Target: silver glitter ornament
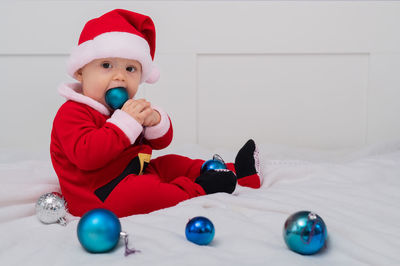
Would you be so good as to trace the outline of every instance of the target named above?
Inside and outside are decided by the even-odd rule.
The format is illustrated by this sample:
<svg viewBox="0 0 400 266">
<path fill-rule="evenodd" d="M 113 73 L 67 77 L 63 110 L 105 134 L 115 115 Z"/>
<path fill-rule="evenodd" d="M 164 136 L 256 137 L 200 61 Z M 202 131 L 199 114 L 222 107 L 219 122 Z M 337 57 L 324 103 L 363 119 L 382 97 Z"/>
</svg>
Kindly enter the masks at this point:
<svg viewBox="0 0 400 266">
<path fill-rule="evenodd" d="M 36 204 L 36 214 L 39 220 L 45 224 L 58 223 L 61 225 L 65 226 L 67 222 L 66 221 L 66 217 L 67 211 L 66 202 L 62 196 L 62 195 L 56 192 L 47 193 L 42 195 L 38 200 Z"/>
</svg>

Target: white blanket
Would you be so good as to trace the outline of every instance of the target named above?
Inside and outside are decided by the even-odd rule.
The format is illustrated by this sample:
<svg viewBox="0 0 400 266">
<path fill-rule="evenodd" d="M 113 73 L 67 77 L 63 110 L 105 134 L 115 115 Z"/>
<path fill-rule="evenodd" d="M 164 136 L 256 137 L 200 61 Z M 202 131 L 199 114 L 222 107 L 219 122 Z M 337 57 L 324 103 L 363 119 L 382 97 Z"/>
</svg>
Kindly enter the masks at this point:
<svg viewBox="0 0 400 266">
<path fill-rule="evenodd" d="M 47 192 L 59 191 L 59 185 L 48 156 L 42 154 L 28 155 L 16 152 L 1 151 L 0 178 L 0 265 L 184 265 L 377 265 L 400 265 L 400 142 L 351 152 L 319 152 L 295 150 L 269 145 L 259 145 L 262 161 L 262 173 L 265 179 L 261 189 L 237 188 L 233 195 L 220 193 L 187 200 L 176 206 L 144 215 L 138 215 L 120 219 L 123 231 L 129 234 L 130 246 L 142 252 L 124 257 L 123 241 L 110 253 L 94 255 L 86 252 L 78 242 L 76 230 L 79 219 L 75 217 L 68 217 L 69 222 L 66 227 L 57 224 L 45 225 L 36 218 L 34 206 L 39 196 Z M 323 252 L 310 256 L 303 256 L 289 250 L 284 243 L 282 235 L 283 224 L 289 215 L 300 210 L 314 211 L 324 219 L 328 230 L 328 246 Z M 185 226 L 189 219 L 200 215 L 208 217 L 214 224 L 216 231 L 214 241 L 208 246 L 198 246 L 185 239 Z M 235 151 L 218 150 L 214 151 L 193 145 L 163 151 L 163 153 L 175 153 L 197 158 L 208 159 L 217 151 L 227 162 L 234 159 Z"/>
</svg>

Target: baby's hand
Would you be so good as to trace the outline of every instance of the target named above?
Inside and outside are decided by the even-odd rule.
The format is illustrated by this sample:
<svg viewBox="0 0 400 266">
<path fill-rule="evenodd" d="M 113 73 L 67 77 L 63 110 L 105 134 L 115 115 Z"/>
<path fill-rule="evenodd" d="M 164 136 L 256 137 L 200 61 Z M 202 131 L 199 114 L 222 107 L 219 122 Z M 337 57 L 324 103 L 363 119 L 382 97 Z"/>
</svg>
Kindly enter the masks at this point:
<svg viewBox="0 0 400 266">
<path fill-rule="evenodd" d="M 147 117 L 148 118 L 151 114 L 152 116 L 153 109 L 151 108 L 151 104 L 144 99 L 132 100 L 134 99 L 128 99 L 122 107 L 121 110 L 127 113 L 132 117 L 139 123 L 144 126 L 146 126 L 144 123 Z"/>
<path fill-rule="evenodd" d="M 152 112 L 149 116 L 145 118 L 143 125 L 144 126 L 154 126 L 158 124 L 159 124 L 160 120 L 161 120 L 161 116 L 160 116 L 159 112 L 151 108 Z"/>
</svg>

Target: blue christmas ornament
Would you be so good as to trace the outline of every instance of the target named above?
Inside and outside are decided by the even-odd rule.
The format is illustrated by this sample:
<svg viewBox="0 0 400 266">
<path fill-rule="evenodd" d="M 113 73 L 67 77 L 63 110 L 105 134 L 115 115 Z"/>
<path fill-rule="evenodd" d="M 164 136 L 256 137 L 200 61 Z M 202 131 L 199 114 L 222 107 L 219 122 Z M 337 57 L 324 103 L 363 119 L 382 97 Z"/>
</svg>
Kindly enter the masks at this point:
<svg viewBox="0 0 400 266">
<path fill-rule="evenodd" d="M 213 157 L 213 159 L 205 161 L 202 166 L 201 169 L 200 173 L 202 174 L 203 173 L 210 170 L 227 169 L 226 165 L 222 158 L 218 155 L 216 153 Z"/>
<path fill-rule="evenodd" d="M 106 102 L 113 110 L 121 108 L 124 104 L 129 98 L 127 91 L 124 87 L 115 87 L 117 88 L 113 88 L 107 91 L 105 97 Z"/>
<path fill-rule="evenodd" d="M 189 220 L 189 221 L 186 226 L 185 234 L 187 239 L 192 242 L 199 245 L 207 245 L 213 240 L 215 233 L 214 225 L 213 224 L 208 218 L 200 216 L 198 216 Z"/>
<path fill-rule="evenodd" d="M 284 225 L 283 234 L 284 239 L 288 247 L 295 252 L 305 255 L 309 255 L 317 253 L 325 244 L 327 237 L 327 229 L 325 224 L 321 217 L 314 213 L 309 211 L 301 211 L 293 214 L 289 216 Z"/>
<path fill-rule="evenodd" d="M 78 224 L 77 231 L 78 238 L 83 247 L 88 251 L 92 253 L 100 253 L 107 252 L 113 249 L 117 244 L 119 240 L 121 231 L 121 225 L 119 220 L 117 216 L 113 213 L 105 209 L 93 209 L 82 216 Z"/>
</svg>

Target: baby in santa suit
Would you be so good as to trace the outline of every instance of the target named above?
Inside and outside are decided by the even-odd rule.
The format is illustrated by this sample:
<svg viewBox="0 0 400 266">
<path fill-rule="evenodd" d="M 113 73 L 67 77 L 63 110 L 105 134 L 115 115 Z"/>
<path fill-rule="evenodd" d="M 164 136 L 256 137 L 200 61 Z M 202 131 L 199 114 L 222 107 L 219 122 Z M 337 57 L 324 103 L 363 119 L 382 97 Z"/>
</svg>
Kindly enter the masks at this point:
<svg viewBox="0 0 400 266">
<path fill-rule="evenodd" d="M 173 154 L 151 159 L 152 149 L 162 149 L 168 146 L 172 140 L 173 134 L 171 120 L 165 111 L 153 105 L 145 99 L 134 99 L 140 84 L 144 82 L 153 83 L 158 80 L 159 73 L 153 62 L 155 50 L 155 30 L 153 22 L 150 17 L 126 10 L 116 9 L 86 23 L 81 33 L 78 45 L 71 53 L 68 63 L 68 73 L 79 82 L 60 86 L 59 91 L 67 100 L 59 109 L 54 119 L 52 132 L 50 149 L 52 162 L 60 183 L 62 193 L 66 200 L 71 214 L 79 216 L 94 208 L 105 208 L 111 210 L 119 217 L 146 213 L 175 205 L 182 201 L 195 197 L 218 192 L 232 193 L 237 184 L 254 188 L 260 187 L 261 182 L 257 170 L 257 153 L 254 141 L 249 140 L 237 154 L 235 164 L 227 163 L 228 171 L 209 171 L 199 173 L 204 160 L 196 160 Z M 129 98 L 120 109 L 113 110 L 106 102 L 105 97 L 106 92 L 117 87 L 126 88 Z"/>
</svg>

